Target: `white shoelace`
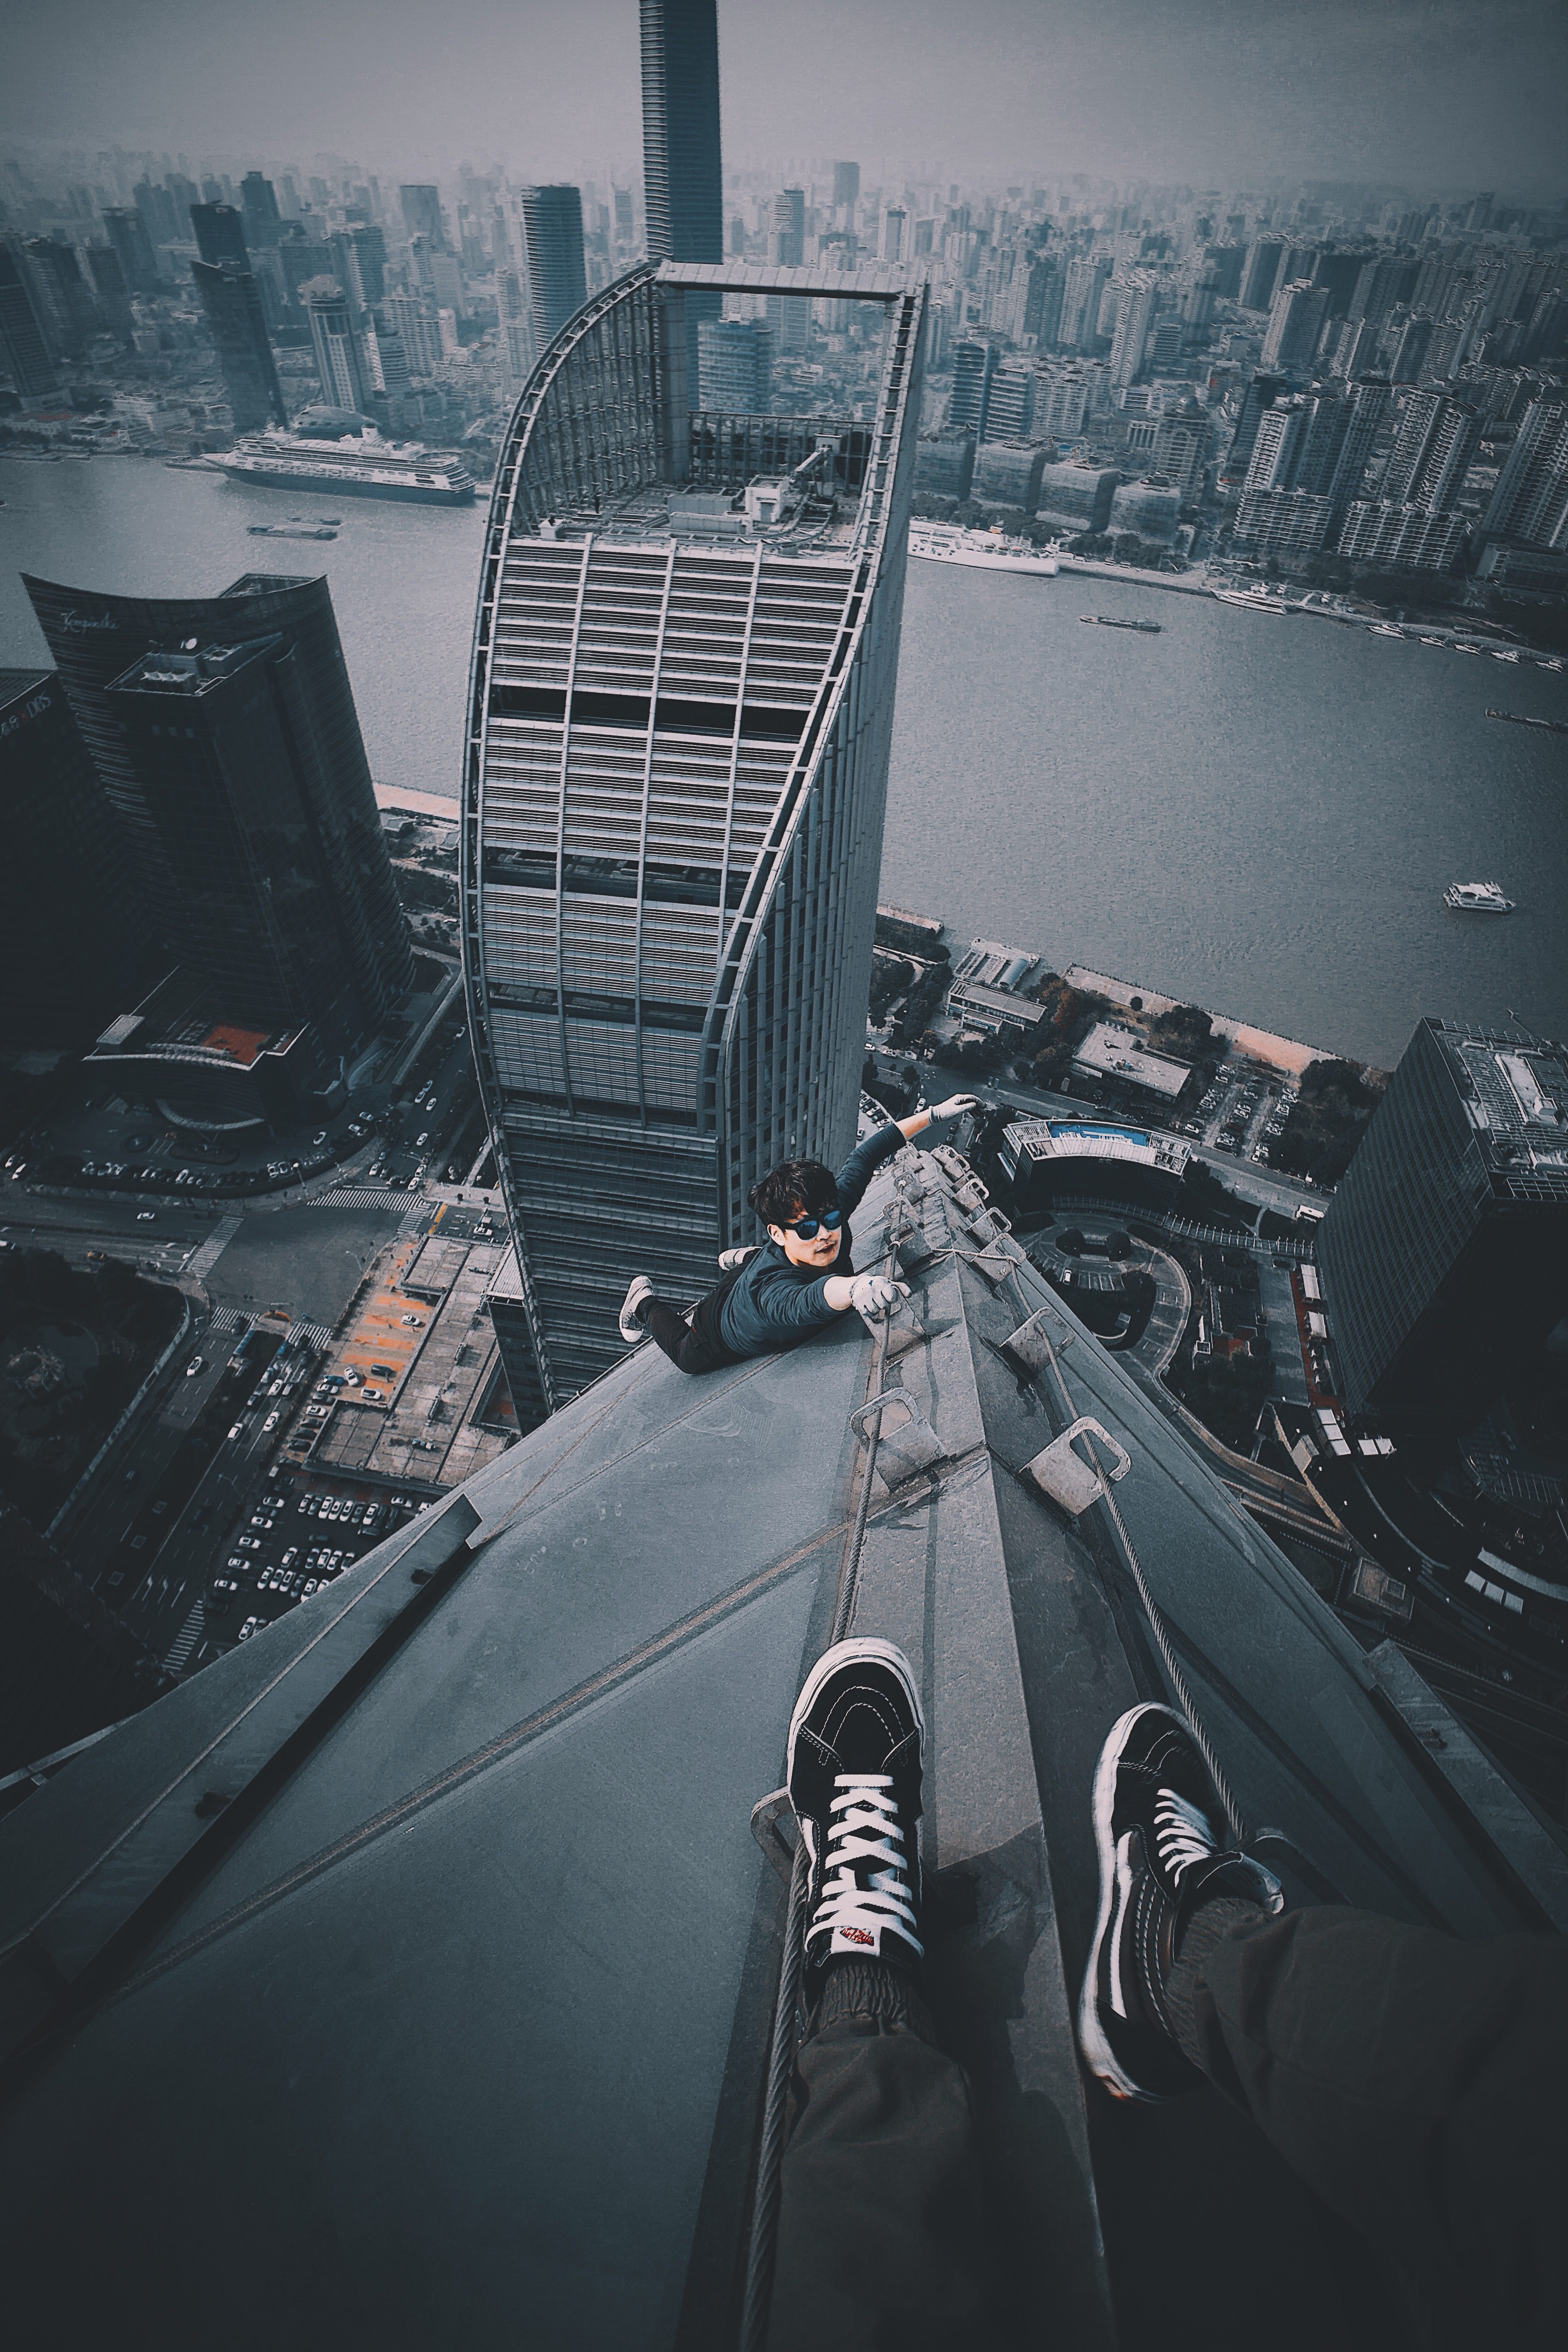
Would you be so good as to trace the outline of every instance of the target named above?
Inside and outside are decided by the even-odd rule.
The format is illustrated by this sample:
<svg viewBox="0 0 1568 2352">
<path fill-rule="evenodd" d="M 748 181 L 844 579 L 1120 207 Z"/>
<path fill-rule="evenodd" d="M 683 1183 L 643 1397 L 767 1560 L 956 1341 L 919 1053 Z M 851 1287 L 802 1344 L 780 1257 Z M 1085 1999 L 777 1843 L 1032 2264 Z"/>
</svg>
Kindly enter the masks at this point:
<svg viewBox="0 0 1568 2352">
<path fill-rule="evenodd" d="M 1218 1848 L 1212 1824 L 1202 1811 L 1170 1788 L 1161 1787 L 1156 1800 L 1152 1820 L 1160 1865 L 1173 1879 L 1193 1864 L 1210 1858 Z"/>
<path fill-rule="evenodd" d="M 890 1776 L 872 1774 L 837 1774 L 830 1811 L 837 1817 L 828 1829 L 822 1894 L 812 1921 L 811 1934 L 847 1927 L 870 1941 L 884 1928 L 898 1928 L 919 1955 L 924 1951 L 914 1932 L 916 1923 L 902 1852 L 906 1832 L 899 1822 Z M 865 1887 L 858 1883 L 855 1865 L 868 1861 L 886 1865 L 870 1873 Z"/>
</svg>

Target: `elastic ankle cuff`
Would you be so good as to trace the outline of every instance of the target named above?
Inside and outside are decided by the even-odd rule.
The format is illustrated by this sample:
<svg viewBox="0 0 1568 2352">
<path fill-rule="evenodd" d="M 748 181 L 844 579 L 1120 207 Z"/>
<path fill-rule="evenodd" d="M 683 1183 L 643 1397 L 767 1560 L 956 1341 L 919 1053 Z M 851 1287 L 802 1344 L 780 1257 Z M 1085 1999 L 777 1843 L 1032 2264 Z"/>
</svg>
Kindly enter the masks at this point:
<svg viewBox="0 0 1568 2352">
<path fill-rule="evenodd" d="M 806 2028 L 807 2040 L 851 2018 L 870 2019 L 890 2028 L 910 2032 L 922 2040 L 934 2042 L 934 2031 L 927 2006 L 910 1972 L 886 1960 L 841 1959 L 830 1962 L 824 1972 L 821 1990 Z"/>
<path fill-rule="evenodd" d="M 1163 1994 L 1174 2036 L 1185 2058 L 1201 2068 L 1203 2062 L 1194 2011 L 1196 1988 L 1213 1950 L 1233 1929 L 1261 1917 L 1262 1906 L 1221 1894 L 1200 1906 L 1194 1914 L 1184 1931 L 1178 1956 L 1164 1981 Z"/>
</svg>

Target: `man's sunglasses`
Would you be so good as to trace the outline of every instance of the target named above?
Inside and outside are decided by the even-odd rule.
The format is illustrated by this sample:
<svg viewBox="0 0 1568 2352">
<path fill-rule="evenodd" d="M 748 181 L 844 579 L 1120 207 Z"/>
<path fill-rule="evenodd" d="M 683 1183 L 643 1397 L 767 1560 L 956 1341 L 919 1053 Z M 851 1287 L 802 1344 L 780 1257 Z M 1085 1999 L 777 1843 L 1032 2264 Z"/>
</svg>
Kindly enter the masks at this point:
<svg viewBox="0 0 1568 2352">
<path fill-rule="evenodd" d="M 805 1216 L 785 1224 L 784 1229 L 796 1234 L 799 1238 L 808 1241 L 823 1230 L 831 1232 L 839 1228 L 843 1221 L 842 1210 L 837 1208 L 824 1210 L 820 1216 Z"/>
</svg>

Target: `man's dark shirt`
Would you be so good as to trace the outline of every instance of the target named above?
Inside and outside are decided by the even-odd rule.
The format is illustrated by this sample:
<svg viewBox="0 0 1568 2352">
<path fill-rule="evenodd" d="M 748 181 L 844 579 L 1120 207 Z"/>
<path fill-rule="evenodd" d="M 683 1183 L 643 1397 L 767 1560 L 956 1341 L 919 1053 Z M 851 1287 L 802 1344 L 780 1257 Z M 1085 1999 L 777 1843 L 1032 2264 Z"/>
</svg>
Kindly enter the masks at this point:
<svg viewBox="0 0 1568 2352">
<path fill-rule="evenodd" d="M 749 1358 L 774 1351 L 837 1319 L 824 1297 L 827 1280 L 854 1274 L 849 1214 L 860 1202 L 877 1168 L 901 1147 L 905 1139 L 896 1124 L 879 1128 L 855 1147 L 837 1176 L 837 1202 L 845 1218 L 839 1252 L 832 1264 L 819 1274 L 791 1263 L 782 1247 L 770 1239 L 748 1263 L 723 1302 L 718 1320 L 722 1345 L 734 1358 Z"/>
</svg>

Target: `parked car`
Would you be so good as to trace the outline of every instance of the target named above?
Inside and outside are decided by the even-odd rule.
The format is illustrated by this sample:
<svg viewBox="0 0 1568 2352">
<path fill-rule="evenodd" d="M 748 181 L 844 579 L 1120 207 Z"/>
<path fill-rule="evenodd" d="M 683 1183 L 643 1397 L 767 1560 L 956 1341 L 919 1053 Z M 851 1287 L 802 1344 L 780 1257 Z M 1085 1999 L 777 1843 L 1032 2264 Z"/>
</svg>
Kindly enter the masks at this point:
<svg viewBox="0 0 1568 2352">
<path fill-rule="evenodd" d="M 237 1639 L 243 1641 L 251 1637 L 255 1632 L 262 1628 L 265 1622 L 261 1616 L 253 1614 L 245 1621 L 238 1630 Z"/>
<path fill-rule="evenodd" d="M 263 1549 L 258 1538 L 247 1535 L 237 1539 L 237 1549 L 256 1553 Z"/>
<path fill-rule="evenodd" d="M 155 1213 L 149 1211 L 137 1213 L 135 1222 L 155 1222 Z"/>
</svg>

